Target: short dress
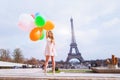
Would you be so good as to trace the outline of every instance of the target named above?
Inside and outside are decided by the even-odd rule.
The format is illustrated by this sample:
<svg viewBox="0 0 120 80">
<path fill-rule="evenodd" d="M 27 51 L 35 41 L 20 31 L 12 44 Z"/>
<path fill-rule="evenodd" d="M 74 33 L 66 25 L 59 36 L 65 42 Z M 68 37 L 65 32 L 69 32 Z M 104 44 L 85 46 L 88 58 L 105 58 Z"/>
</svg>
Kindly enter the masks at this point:
<svg viewBox="0 0 120 80">
<path fill-rule="evenodd" d="M 51 44 L 51 39 L 49 38 L 46 39 L 47 41 L 45 49 L 45 56 L 55 56 L 56 54 L 55 45 L 53 41 Z"/>
</svg>

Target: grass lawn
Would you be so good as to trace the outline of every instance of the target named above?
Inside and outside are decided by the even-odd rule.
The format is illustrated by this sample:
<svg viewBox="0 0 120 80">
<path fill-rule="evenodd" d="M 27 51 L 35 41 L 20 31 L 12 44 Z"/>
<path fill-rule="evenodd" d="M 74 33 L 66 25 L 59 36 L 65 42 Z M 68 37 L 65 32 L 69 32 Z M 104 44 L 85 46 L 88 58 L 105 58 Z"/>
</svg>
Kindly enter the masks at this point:
<svg viewBox="0 0 120 80">
<path fill-rule="evenodd" d="M 93 71 L 89 69 L 61 69 L 55 72 L 58 73 L 63 72 L 66 73 L 91 73 Z M 49 72 L 48 70 L 48 73 L 52 73 L 51 69 Z"/>
</svg>

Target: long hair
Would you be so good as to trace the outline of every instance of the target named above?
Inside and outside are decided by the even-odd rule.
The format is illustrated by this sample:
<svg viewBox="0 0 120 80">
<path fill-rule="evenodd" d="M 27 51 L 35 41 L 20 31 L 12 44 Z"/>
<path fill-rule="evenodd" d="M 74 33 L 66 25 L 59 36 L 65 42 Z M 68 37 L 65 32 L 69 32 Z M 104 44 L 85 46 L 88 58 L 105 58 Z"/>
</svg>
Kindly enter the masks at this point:
<svg viewBox="0 0 120 80">
<path fill-rule="evenodd" d="M 51 39 L 51 44 L 54 40 L 54 36 L 52 31 L 48 31 L 47 37 Z M 51 34 L 51 35 L 50 36 L 50 34 Z"/>
</svg>

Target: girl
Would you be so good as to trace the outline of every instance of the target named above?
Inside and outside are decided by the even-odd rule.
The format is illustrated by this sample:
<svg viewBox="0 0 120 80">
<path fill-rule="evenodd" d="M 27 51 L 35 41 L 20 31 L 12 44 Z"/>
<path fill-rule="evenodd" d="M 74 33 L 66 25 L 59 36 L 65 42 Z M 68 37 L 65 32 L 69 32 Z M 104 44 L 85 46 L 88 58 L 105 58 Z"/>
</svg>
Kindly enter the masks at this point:
<svg viewBox="0 0 120 80">
<path fill-rule="evenodd" d="M 52 70 L 54 75 L 55 71 L 55 58 L 54 60 L 55 52 L 55 43 L 54 36 L 52 31 L 47 31 L 46 34 L 46 41 L 47 41 L 45 49 L 45 56 L 46 58 L 44 66 L 45 64 L 44 69 L 45 74 L 46 74 L 48 63 L 50 57 L 51 57 L 52 65 Z"/>
</svg>

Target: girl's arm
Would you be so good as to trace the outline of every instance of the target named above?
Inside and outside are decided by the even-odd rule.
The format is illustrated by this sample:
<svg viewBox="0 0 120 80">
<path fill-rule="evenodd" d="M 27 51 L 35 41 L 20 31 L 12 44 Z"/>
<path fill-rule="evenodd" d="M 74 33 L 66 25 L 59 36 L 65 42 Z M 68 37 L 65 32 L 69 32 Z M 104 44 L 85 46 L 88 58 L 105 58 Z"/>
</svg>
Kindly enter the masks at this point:
<svg viewBox="0 0 120 80">
<path fill-rule="evenodd" d="M 48 38 L 48 31 L 46 31 L 46 38 Z"/>
</svg>

